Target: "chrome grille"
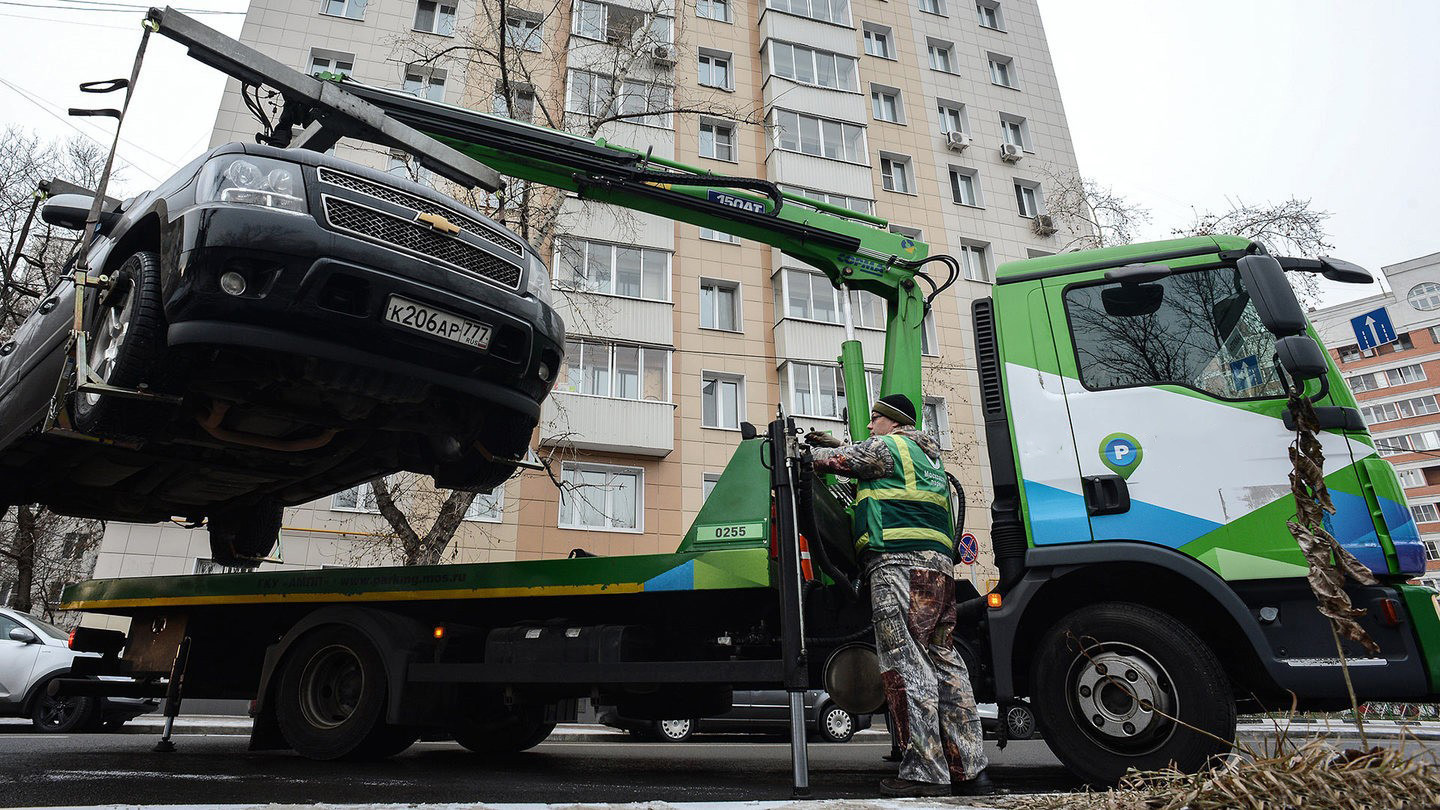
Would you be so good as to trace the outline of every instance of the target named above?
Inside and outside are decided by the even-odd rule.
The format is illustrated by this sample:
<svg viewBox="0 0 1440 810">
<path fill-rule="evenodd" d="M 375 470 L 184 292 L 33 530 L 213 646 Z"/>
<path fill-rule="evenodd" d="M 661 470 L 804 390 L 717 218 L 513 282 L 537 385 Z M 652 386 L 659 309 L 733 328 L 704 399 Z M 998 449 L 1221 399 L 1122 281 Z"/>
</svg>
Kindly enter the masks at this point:
<svg viewBox="0 0 1440 810">
<path fill-rule="evenodd" d="M 459 239 L 436 231 L 424 225 L 348 201 L 325 195 L 323 199 L 326 219 L 331 227 L 352 233 L 361 237 L 429 257 L 466 272 L 512 289 L 519 288 L 521 267 L 505 261 Z"/>
<path fill-rule="evenodd" d="M 442 216 L 479 237 L 495 243 L 519 255 L 525 255 L 522 243 L 502 230 L 455 210 L 437 204 L 425 199 L 373 181 L 340 172 L 321 166 L 318 170 L 320 181 L 423 212 Z"/>
</svg>

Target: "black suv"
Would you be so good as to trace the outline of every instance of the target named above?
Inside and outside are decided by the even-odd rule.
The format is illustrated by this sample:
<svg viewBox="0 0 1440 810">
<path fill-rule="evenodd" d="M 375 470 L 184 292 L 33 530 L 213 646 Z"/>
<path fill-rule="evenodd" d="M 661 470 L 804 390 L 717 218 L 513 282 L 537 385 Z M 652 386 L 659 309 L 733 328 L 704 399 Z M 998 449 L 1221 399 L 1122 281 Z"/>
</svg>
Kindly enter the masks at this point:
<svg viewBox="0 0 1440 810">
<path fill-rule="evenodd" d="M 104 384 L 167 395 L 158 403 L 85 390 L 56 398 L 74 313 L 74 282 L 63 279 L 0 349 L 0 505 L 37 502 L 71 515 L 142 522 L 207 518 L 216 562 L 253 566 L 274 545 L 283 506 L 302 503 L 396 470 L 432 474 L 440 487 L 487 491 L 508 477 L 523 454 L 562 361 L 565 327 L 549 303 L 549 274 L 539 255 L 508 229 L 430 189 L 323 153 L 230 143 L 207 152 L 154 190 L 105 209 L 87 263 L 91 277 L 109 276 L 109 286 L 84 290 L 88 365 Z M 54 225 L 82 228 L 92 197 L 60 194 L 46 202 L 41 214 Z"/>
</svg>

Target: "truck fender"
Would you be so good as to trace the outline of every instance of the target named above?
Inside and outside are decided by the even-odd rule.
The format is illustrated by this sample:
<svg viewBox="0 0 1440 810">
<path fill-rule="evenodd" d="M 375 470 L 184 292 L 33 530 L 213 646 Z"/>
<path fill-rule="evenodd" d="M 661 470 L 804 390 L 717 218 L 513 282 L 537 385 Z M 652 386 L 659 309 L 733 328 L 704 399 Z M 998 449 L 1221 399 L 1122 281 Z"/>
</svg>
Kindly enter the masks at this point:
<svg viewBox="0 0 1440 810">
<path fill-rule="evenodd" d="M 384 661 L 387 678 L 390 685 L 386 722 L 400 724 L 408 712 L 404 702 L 409 662 L 415 659 L 417 651 L 430 642 L 430 628 L 414 619 L 387 611 L 356 606 L 332 606 L 319 609 L 303 617 L 276 643 L 267 648 L 257 689 L 254 711 L 259 729 L 261 717 L 273 716 L 272 695 L 276 673 L 286 654 L 298 639 L 315 628 L 326 625 L 342 625 L 358 630 L 370 640 Z"/>
<path fill-rule="evenodd" d="M 1213 570 L 1191 557 L 1164 546 L 1128 541 L 1108 541 L 1101 543 L 1081 543 L 1029 549 L 1025 557 L 1026 572 L 1019 582 L 1003 596 L 1003 607 L 988 612 L 988 628 L 992 654 L 997 700 L 1016 698 L 1015 654 L 1027 612 L 1045 609 L 1045 589 L 1057 579 L 1085 568 L 1117 564 L 1161 568 L 1187 581 L 1208 595 L 1245 638 L 1270 680 L 1277 683 L 1284 682 L 1284 674 L 1254 616 L 1239 596 Z M 1123 594 L 1108 594 L 1092 600 L 1123 599 Z"/>
</svg>

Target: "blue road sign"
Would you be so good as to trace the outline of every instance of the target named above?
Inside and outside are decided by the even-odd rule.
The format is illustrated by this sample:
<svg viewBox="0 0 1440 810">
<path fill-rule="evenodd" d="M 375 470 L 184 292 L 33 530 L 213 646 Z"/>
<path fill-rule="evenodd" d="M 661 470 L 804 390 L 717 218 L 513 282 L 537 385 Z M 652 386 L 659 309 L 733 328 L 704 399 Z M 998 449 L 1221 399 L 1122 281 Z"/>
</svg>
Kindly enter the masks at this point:
<svg viewBox="0 0 1440 810">
<path fill-rule="evenodd" d="M 1229 363 L 1235 391 L 1242 391 L 1263 385 L 1264 381 L 1260 373 L 1258 355 L 1251 355 Z"/>
<path fill-rule="evenodd" d="M 1358 348 L 1362 350 L 1372 349 L 1378 346 L 1394 342 L 1397 337 L 1386 308 L 1382 307 L 1349 320 L 1357 340 Z"/>
</svg>

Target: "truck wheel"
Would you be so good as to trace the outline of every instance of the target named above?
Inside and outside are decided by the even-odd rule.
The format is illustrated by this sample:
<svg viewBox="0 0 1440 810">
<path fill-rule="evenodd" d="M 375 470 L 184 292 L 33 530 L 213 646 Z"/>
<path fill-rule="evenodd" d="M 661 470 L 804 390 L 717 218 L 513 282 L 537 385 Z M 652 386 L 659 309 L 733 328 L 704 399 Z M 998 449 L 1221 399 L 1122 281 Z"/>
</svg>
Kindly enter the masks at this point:
<svg viewBox="0 0 1440 810">
<path fill-rule="evenodd" d="M 1231 749 L 1236 723 L 1235 706 L 1228 679 L 1213 651 L 1186 626 L 1164 613 L 1141 605 L 1111 602 L 1085 607 L 1062 618 L 1042 638 L 1031 671 L 1032 706 L 1039 726 L 1053 752 L 1073 772 L 1095 786 L 1113 786 L 1129 768 L 1152 770 L 1174 765 L 1187 772 L 1195 772 Z"/>
<path fill-rule="evenodd" d="M 263 501 L 251 506 L 234 508 L 211 515 L 208 520 L 208 529 L 212 558 L 218 564 L 231 567 L 256 568 L 274 547 L 282 524 L 283 507 L 272 501 Z"/>
<path fill-rule="evenodd" d="M 482 721 L 452 727 L 450 731 L 456 742 L 472 752 L 486 754 L 515 753 L 533 748 L 545 740 L 554 730 L 556 723 L 544 719 L 545 715 L 544 706 L 519 706 Z"/>
<path fill-rule="evenodd" d="M 32 722 L 36 729 L 42 732 L 59 733 L 68 733 L 88 729 L 98 717 L 100 707 L 98 699 L 92 696 L 73 696 L 52 697 L 46 693 L 48 683 L 38 686 L 39 692 L 32 705 L 31 716 Z"/>
<path fill-rule="evenodd" d="M 854 717 L 848 712 L 838 706 L 831 704 L 824 707 L 818 718 L 817 729 L 819 735 L 824 741 L 834 743 L 843 743 L 848 741 L 854 736 L 856 723 Z"/>
<path fill-rule="evenodd" d="M 276 720 L 285 739 L 300 755 L 319 760 L 384 758 L 399 752 L 418 739 L 418 730 L 391 726 L 383 720 L 389 688 L 382 657 L 364 634 L 350 627 L 336 625 L 319 628 L 303 636 L 289 651 L 281 674 L 276 705 Z"/>
<path fill-rule="evenodd" d="M 155 388 L 154 378 L 165 344 L 165 330 L 160 281 L 160 263 L 156 253 L 141 251 L 129 257 L 113 274 L 113 285 L 89 317 L 88 328 L 87 362 L 94 376 L 106 384 L 124 388 L 135 388 L 143 383 Z M 75 423 L 82 432 L 110 438 L 145 439 L 167 421 L 173 409 L 168 405 L 89 392 L 77 392 L 74 401 Z"/>
</svg>

